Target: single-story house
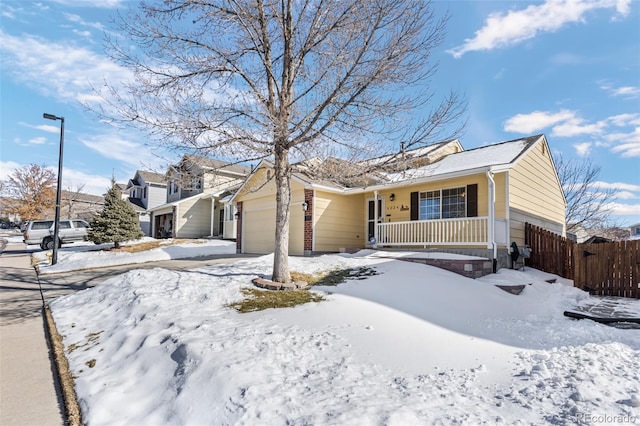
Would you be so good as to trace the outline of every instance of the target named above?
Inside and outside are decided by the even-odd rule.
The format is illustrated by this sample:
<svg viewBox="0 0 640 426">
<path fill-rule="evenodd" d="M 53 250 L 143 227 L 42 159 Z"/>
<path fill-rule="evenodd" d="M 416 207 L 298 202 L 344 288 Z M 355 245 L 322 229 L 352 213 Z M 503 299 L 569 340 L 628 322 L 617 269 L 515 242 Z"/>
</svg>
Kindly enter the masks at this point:
<svg viewBox="0 0 640 426">
<path fill-rule="evenodd" d="M 308 175 L 303 167 L 294 166 L 291 182 L 291 205 L 289 253 L 294 256 L 356 248 L 438 249 L 477 255 L 496 260 L 500 266 L 507 266 L 511 242 L 524 246 L 524 223 L 528 222 L 562 235 L 566 233 L 565 216 L 566 202 L 545 135 L 537 135 L 464 151 L 458 140 L 446 142 L 425 153 L 423 159 L 390 171 L 376 172 L 376 180 L 364 186 L 350 186 L 328 181 L 320 181 Z M 275 186 L 271 164 L 263 160 L 232 198 L 240 215 L 237 234 L 237 249 L 243 253 L 271 253 L 274 249 L 275 221 Z"/>
</svg>

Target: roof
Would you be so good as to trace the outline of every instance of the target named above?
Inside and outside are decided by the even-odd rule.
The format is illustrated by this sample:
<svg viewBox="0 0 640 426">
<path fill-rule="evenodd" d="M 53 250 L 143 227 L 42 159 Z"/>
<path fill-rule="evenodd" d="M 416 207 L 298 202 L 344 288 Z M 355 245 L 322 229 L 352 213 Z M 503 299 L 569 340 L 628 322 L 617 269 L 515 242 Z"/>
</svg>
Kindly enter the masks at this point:
<svg viewBox="0 0 640 426">
<path fill-rule="evenodd" d="M 146 182 L 149 183 L 156 183 L 166 185 L 166 179 L 164 175 L 162 174 L 149 171 L 137 170 L 136 173 L 139 176 Z"/>
<path fill-rule="evenodd" d="M 197 165 L 205 169 L 219 170 L 230 173 L 245 176 L 249 175 L 252 171 L 250 167 L 245 166 L 238 164 L 226 162 L 220 160 L 187 154 L 183 158 L 181 163 L 188 163 Z"/>
<path fill-rule="evenodd" d="M 501 166 L 512 166 L 530 147 L 544 136 L 542 135 L 536 135 L 530 137 L 497 143 L 448 155 L 439 161 L 429 165 L 401 173 L 392 173 L 387 175 L 389 182 L 400 182 L 404 180 L 415 179 L 440 176 L 449 174 Z"/>
<path fill-rule="evenodd" d="M 70 199 L 74 201 L 80 201 L 90 203 L 104 204 L 105 200 L 103 196 L 100 196 L 83 193 L 63 190 L 62 189 L 61 194 L 62 199 Z"/>
<path fill-rule="evenodd" d="M 416 181 L 438 178 L 442 179 L 456 175 L 478 173 L 486 170 L 501 171 L 513 167 L 522 155 L 545 136 L 540 134 L 524 138 L 501 142 L 477 148 L 458 152 L 435 158 L 433 163 L 423 166 L 409 169 L 403 172 L 384 172 L 374 171 L 362 177 L 361 182 L 354 184 L 335 179 L 318 178 L 307 172 L 306 164 L 295 164 L 292 177 L 308 187 L 321 187 L 326 190 L 331 191 L 352 193 L 391 186 L 401 185 L 407 182 L 417 183 Z M 453 142 L 459 145 L 459 140 L 453 140 L 419 149 L 425 156 L 444 146 Z M 263 164 L 272 168 L 273 164 L 263 159 L 254 172 L 261 168 Z"/>
<path fill-rule="evenodd" d="M 141 199 L 137 198 L 128 198 L 127 200 L 132 207 L 137 211 L 144 211 L 146 210 L 143 203 Z"/>
</svg>

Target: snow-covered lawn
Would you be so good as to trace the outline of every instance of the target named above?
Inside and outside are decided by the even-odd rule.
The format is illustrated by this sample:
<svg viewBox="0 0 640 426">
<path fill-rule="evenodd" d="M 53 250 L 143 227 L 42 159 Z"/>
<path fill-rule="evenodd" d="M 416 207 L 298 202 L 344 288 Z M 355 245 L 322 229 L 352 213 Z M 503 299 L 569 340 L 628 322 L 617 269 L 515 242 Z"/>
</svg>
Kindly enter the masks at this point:
<svg viewBox="0 0 640 426">
<path fill-rule="evenodd" d="M 327 297 L 323 302 L 243 314 L 226 306 L 243 298 L 241 292 L 257 274 L 270 274 L 272 255 L 184 272 L 161 269 L 130 271 L 90 289 L 54 300 L 50 305 L 59 331 L 63 335 L 85 421 L 92 425 L 203 425 L 207 424 L 296 425 L 552 424 L 640 422 L 640 330 L 614 328 L 587 321 L 570 320 L 562 312 L 588 301 L 589 296 L 561 279 L 554 285 L 544 281 L 552 276 L 529 268 L 525 272 L 506 270 L 474 281 L 437 268 L 364 253 L 290 259 L 292 270 L 312 273 L 334 268 L 373 266 L 380 274 L 332 287 L 313 288 Z M 523 293 L 517 296 L 498 289 L 494 284 L 527 284 Z M 640 301 L 629 300 L 627 308 L 640 313 Z"/>
<path fill-rule="evenodd" d="M 47 255 L 51 251 L 34 251 L 33 256 L 38 264 L 39 274 L 48 274 L 79 270 L 90 268 L 142 263 L 154 261 L 190 258 L 204 256 L 236 253 L 236 243 L 232 241 L 205 239 L 177 243 L 171 239 L 160 240 L 161 246 L 157 248 L 134 253 L 105 251 L 104 249 L 113 247 L 112 243 L 99 245 L 89 242 L 81 242 L 63 246 L 58 253 L 58 262 L 55 266 L 49 264 L 50 260 Z M 157 240 L 147 237 L 140 240 L 123 243 L 124 246 Z"/>
</svg>

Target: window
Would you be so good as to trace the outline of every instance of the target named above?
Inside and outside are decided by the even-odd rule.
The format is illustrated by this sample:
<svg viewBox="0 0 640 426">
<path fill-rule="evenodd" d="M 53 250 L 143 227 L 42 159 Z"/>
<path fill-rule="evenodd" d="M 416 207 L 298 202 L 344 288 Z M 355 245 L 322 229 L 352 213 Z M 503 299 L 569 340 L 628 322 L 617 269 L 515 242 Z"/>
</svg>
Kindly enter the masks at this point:
<svg viewBox="0 0 640 426">
<path fill-rule="evenodd" d="M 88 224 L 86 222 L 79 220 L 74 220 L 73 223 L 75 228 L 88 228 Z"/>
<path fill-rule="evenodd" d="M 71 223 L 68 221 L 63 221 L 59 222 L 59 228 L 62 229 L 70 229 L 71 227 Z"/>
<path fill-rule="evenodd" d="M 145 186 L 143 192 L 143 197 L 141 198 L 146 199 L 147 197 L 147 186 Z"/>
<path fill-rule="evenodd" d="M 169 195 L 174 194 L 178 192 L 178 184 L 176 180 L 175 179 L 171 179 L 168 189 L 169 189 Z"/>
<path fill-rule="evenodd" d="M 226 204 L 224 208 L 224 216 L 226 221 L 231 221 L 235 220 L 235 214 L 237 210 L 235 205 Z"/>
<path fill-rule="evenodd" d="M 423 192 L 420 193 L 419 202 L 419 220 L 426 220 L 454 218 L 466 217 L 465 187 L 454 188 Z"/>
<path fill-rule="evenodd" d="M 192 180 L 191 185 L 192 189 L 198 190 L 202 188 L 202 178 L 200 177 L 193 177 Z"/>
<path fill-rule="evenodd" d="M 441 195 L 439 190 L 436 191 L 432 191 L 424 192 L 420 193 L 420 202 L 419 206 L 420 210 L 419 216 L 420 220 L 440 219 L 440 199 Z"/>
<path fill-rule="evenodd" d="M 44 229 L 48 229 L 53 225 L 53 221 L 34 221 L 31 226 L 31 230 Z"/>
</svg>

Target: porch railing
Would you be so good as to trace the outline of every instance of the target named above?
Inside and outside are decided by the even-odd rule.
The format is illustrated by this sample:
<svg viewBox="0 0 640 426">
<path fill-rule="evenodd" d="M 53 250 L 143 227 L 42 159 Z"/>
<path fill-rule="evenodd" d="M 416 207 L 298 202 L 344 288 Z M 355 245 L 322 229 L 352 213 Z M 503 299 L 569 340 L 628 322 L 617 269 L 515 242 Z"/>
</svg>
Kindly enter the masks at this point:
<svg viewBox="0 0 640 426">
<path fill-rule="evenodd" d="M 378 223 L 378 245 L 398 246 L 403 245 L 425 246 L 432 245 L 466 245 L 489 246 L 489 217 L 481 217 L 411 221 Z M 496 222 L 497 227 L 501 228 L 506 225 L 506 221 Z"/>
</svg>

